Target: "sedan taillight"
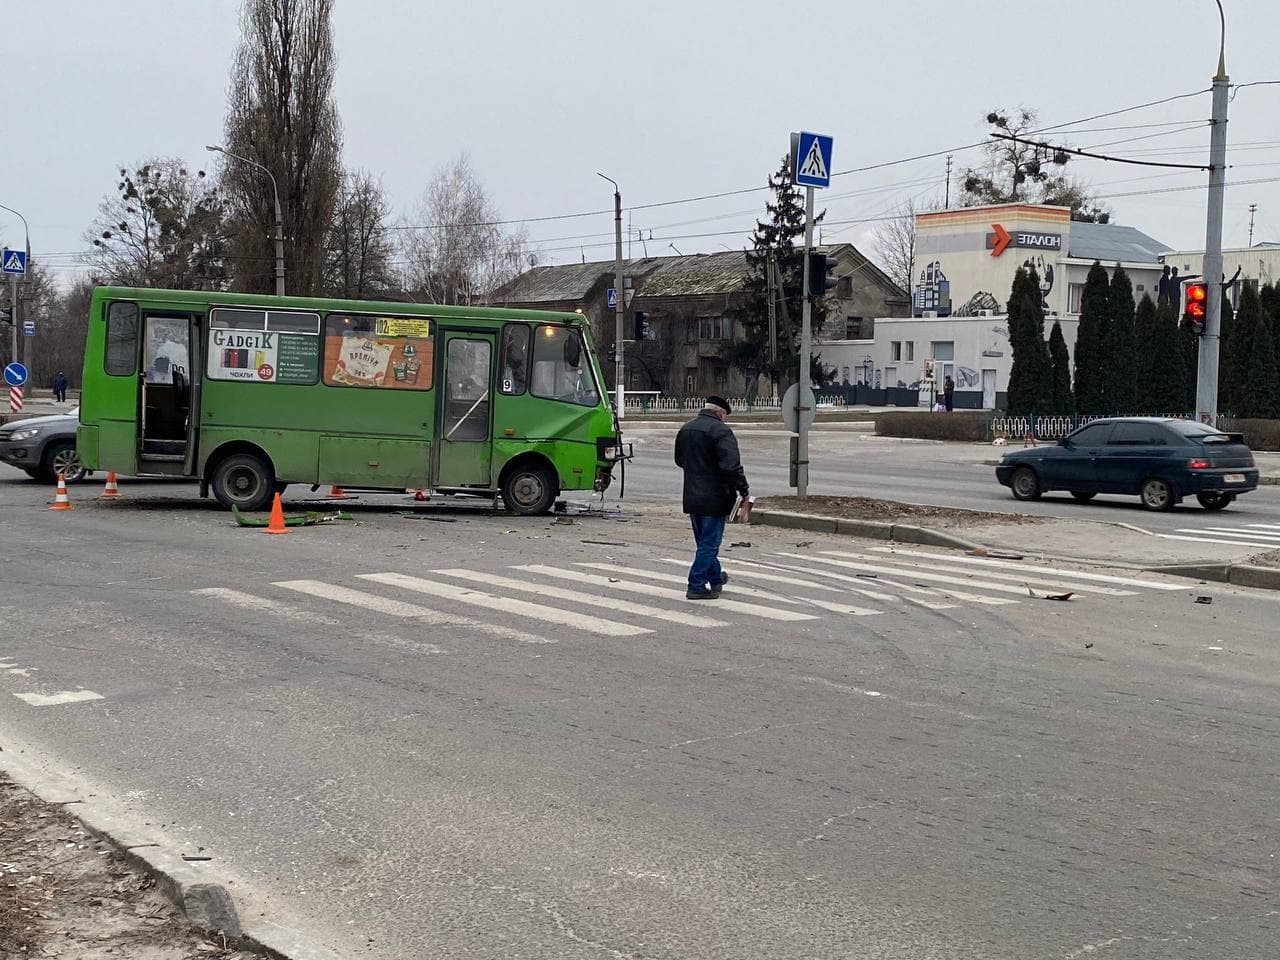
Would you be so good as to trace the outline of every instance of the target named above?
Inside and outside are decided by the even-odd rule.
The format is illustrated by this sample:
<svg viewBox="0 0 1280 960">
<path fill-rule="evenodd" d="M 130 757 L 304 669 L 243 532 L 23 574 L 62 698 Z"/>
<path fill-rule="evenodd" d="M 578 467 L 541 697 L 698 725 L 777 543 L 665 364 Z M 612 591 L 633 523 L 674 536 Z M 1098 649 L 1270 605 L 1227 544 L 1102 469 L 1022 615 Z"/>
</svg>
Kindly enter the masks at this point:
<svg viewBox="0 0 1280 960">
<path fill-rule="evenodd" d="M 1190 469 L 1197 470 L 1210 469 L 1213 465 L 1211 460 L 1203 458 L 1195 458 L 1190 460 L 1188 465 Z"/>
</svg>

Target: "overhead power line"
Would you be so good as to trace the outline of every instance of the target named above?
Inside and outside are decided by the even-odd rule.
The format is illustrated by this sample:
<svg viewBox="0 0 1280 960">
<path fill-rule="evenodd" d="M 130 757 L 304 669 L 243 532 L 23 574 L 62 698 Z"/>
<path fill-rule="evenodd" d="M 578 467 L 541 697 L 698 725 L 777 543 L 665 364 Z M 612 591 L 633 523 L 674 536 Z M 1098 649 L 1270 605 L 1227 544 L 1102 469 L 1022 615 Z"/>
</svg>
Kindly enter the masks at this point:
<svg viewBox="0 0 1280 960">
<path fill-rule="evenodd" d="M 1019 143 L 1044 149 L 1056 154 L 1063 153 L 1107 161 L 1135 165 L 1169 168 L 1208 170 L 1209 166 L 1201 165 L 1148 161 L 1105 155 L 1035 140 L 1009 134 L 992 133 L 991 138 Z"/>
</svg>

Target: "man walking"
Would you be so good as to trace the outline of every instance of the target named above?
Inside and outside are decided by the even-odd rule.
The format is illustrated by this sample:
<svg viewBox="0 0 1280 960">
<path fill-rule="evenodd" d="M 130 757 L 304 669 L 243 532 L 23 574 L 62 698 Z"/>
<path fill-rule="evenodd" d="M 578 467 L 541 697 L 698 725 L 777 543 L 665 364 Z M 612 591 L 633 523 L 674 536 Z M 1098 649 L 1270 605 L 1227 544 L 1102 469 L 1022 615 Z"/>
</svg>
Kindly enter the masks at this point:
<svg viewBox="0 0 1280 960">
<path fill-rule="evenodd" d="M 727 518 L 737 498 L 748 496 L 748 483 L 741 463 L 737 441 L 732 431 L 724 422 L 731 412 L 728 402 L 719 396 L 709 396 L 702 412 L 678 431 L 674 454 L 675 462 L 683 471 L 683 511 L 690 516 L 696 547 L 695 557 L 689 572 L 687 598 L 691 600 L 717 599 L 728 578 L 719 565 L 718 554 Z"/>
<path fill-rule="evenodd" d="M 55 377 L 53 383 L 53 388 L 56 401 L 60 403 L 65 402 L 68 385 L 68 379 L 63 371 L 59 371 Z"/>
</svg>

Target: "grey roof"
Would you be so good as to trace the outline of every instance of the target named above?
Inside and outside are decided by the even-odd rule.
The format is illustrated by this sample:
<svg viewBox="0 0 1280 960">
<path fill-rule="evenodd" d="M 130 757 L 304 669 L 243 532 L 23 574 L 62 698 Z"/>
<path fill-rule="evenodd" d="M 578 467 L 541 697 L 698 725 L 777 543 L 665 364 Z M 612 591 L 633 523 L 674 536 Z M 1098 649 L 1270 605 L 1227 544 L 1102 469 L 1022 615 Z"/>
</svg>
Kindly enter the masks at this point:
<svg viewBox="0 0 1280 960">
<path fill-rule="evenodd" d="M 745 251 L 727 251 L 713 253 L 663 258 L 659 267 L 646 275 L 636 295 L 642 297 L 696 296 L 738 292 L 743 288 L 743 282 L 749 271 Z"/>
<path fill-rule="evenodd" d="M 1100 261 L 1104 263 L 1125 262 L 1158 263 L 1159 255 L 1172 248 L 1132 227 L 1119 225 L 1082 222 L 1071 222 L 1068 255 L 1074 258 Z"/>
<path fill-rule="evenodd" d="M 537 303 L 582 300 L 606 273 L 612 273 L 613 261 L 534 267 L 491 292 L 490 299 L 496 303 Z M 634 277 L 642 273 L 638 266 L 646 261 L 624 261 L 624 274 Z"/>
</svg>

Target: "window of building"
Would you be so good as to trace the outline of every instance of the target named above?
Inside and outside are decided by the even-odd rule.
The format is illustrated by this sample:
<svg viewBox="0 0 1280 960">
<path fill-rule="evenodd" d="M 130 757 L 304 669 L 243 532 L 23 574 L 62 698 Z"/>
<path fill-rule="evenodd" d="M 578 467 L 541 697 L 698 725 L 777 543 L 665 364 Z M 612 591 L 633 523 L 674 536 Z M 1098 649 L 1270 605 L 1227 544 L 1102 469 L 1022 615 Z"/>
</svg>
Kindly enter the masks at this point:
<svg viewBox="0 0 1280 960">
<path fill-rule="evenodd" d="M 216 308 L 210 311 L 208 328 L 207 379 L 214 380 L 279 384 L 312 385 L 319 379 L 320 353 L 320 317 L 318 313 L 245 308 Z"/>
<path fill-rule="evenodd" d="M 852 278 L 848 276 L 838 278 L 836 290 L 836 297 L 842 299 L 850 299 L 852 296 Z"/>
<path fill-rule="evenodd" d="M 685 390 L 686 396 L 696 395 L 697 391 L 697 369 L 694 367 L 686 367 Z"/>
<path fill-rule="evenodd" d="M 533 345 L 533 363 L 530 392 L 535 396 L 594 407 L 600 400 L 586 351 L 578 331 L 567 327 L 545 325 L 538 328 Z"/>
<path fill-rule="evenodd" d="M 859 316 L 855 317 L 846 317 L 845 324 L 845 339 L 857 339 L 861 336 L 862 317 Z"/>
<path fill-rule="evenodd" d="M 902 357 L 902 341 L 891 341 L 890 345 L 891 349 L 891 359 L 894 361 L 901 361 Z"/>
<path fill-rule="evenodd" d="M 323 382 L 331 386 L 390 389 L 429 390 L 433 386 L 434 327 L 432 319 L 417 317 L 392 317 L 336 313 L 327 315 L 325 322 Z"/>
<path fill-rule="evenodd" d="M 1068 293 L 1067 314 L 1079 314 L 1081 310 L 1082 298 L 1084 283 L 1068 283 Z"/>
<path fill-rule="evenodd" d="M 127 376 L 135 374 L 138 342 L 139 309 L 136 303 L 116 302 L 108 306 L 106 326 L 106 348 L 104 362 L 106 374 L 116 376 Z"/>
<path fill-rule="evenodd" d="M 1135 288 L 1136 292 L 1140 293 L 1145 292 L 1146 288 L 1144 283 L 1138 283 Z"/>
<path fill-rule="evenodd" d="M 699 318 L 699 340 L 732 340 L 732 319 L 720 316 Z"/>
<path fill-rule="evenodd" d="M 914 341 L 907 341 L 905 344 L 905 351 L 904 358 L 906 362 L 914 362 Z"/>
<path fill-rule="evenodd" d="M 522 395 L 527 391 L 530 329 L 528 325 L 521 323 L 510 323 L 505 325 L 503 333 L 500 377 L 500 393 L 507 395 Z"/>
<path fill-rule="evenodd" d="M 698 341 L 699 321 L 691 318 L 686 320 L 685 325 L 685 343 L 694 343 Z"/>
<path fill-rule="evenodd" d="M 954 361 L 954 341 L 936 341 L 931 343 L 931 356 L 938 361 Z"/>
</svg>

